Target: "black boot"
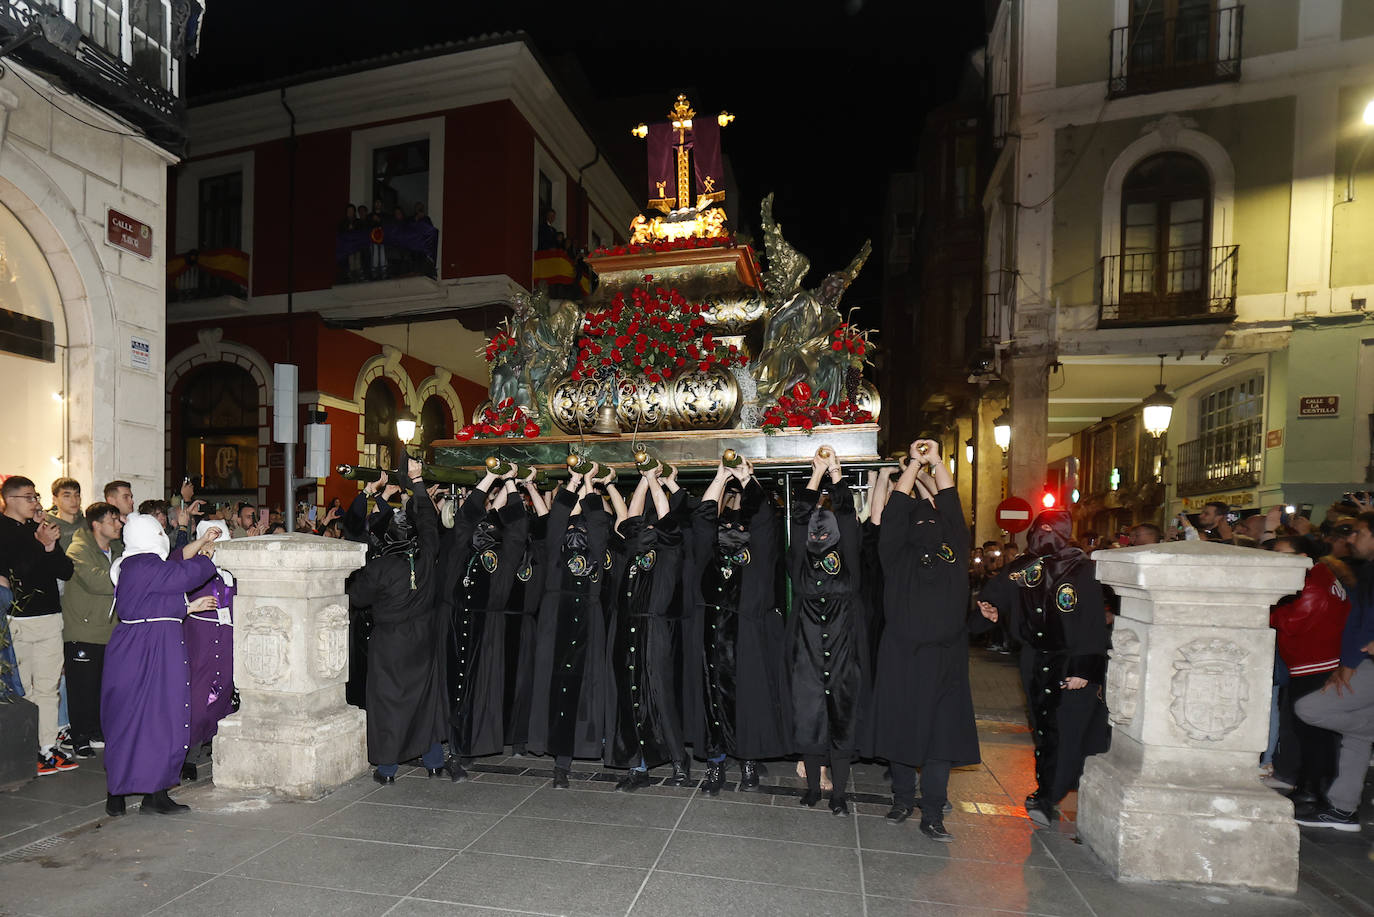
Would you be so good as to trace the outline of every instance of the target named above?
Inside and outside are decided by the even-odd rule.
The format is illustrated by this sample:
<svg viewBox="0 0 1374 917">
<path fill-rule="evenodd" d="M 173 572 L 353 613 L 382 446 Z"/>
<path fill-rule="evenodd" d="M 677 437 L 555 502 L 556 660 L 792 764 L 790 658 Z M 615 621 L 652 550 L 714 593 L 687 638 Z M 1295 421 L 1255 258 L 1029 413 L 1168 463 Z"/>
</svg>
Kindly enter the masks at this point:
<svg viewBox="0 0 1374 917">
<path fill-rule="evenodd" d="M 955 838 L 946 830 L 941 817 L 931 818 L 923 815 L 920 824 L 920 831 L 929 838 L 944 843 L 951 843 Z"/>
<path fill-rule="evenodd" d="M 820 800 L 822 795 L 820 789 L 812 789 L 808 788 L 800 798 L 799 803 L 801 806 L 814 808 Z"/>
<path fill-rule="evenodd" d="M 617 782 L 614 788 L 616 792 L 632 793 L 643 787 L 650 785 L 654 782 L 646 770 L 631 769 L 626 775 Z"/>
<path fill-rule="evenodd" d="M 836 792 L 831 794 L 829 801 L 830 810 L 834 816 L 848 816 L 850 812 L 847 802 L 847 796 L 842 792 Z"/>
<path fill-rule="evenodd" d="M 672 774 L 665 783 L 665 785 L 684 787 L 690 785 L 690 762 L 685 758 L 680 761 L 673 762 L 673 770 Z"/>
<path fill-rule="evenodd" d="M 569 789 L 569 770 L 555 766 L 553 773 L 552 787 L 556 789 Z"/>
<path fill-rule="evenodd" d="M 702 791 L 711 796 L 717 796 L 724 785 L 725 771 L 725 763 L 723 760 L 718 762 L 708 762 L 705 779 L 701 786 Z"/>
<path fill-rule="evenodd" d="M 123 816 L 126 811 L 125 797 L 122 795 L 107 794 L 107 799 L 105 809 L 108 816 L 115 817 Z"/>
<path fill-rule="evenodd" d="M 373 770 L 373 780 L 377 783 L 384 786 L 395 784 L 396 780 L 395 775 L 383 775 L 378 768 Z"/>
<path fill-rule="evenodd" d="M 894 804 L 885 817 L 888 822 L 892 824 L 899 824 L 907 820 L 914 813 L 914 807 L 907 803 L 894 801 Z"/>
<path fill-rule="evenodd" d="M 759 786 L 759 779 L 757 763 L 752 760 L 746 760 L 741 763 L 741 778 L 737 787 L 738 791 L 745 792 L 753 792 L 758 790 Z"/>
<path fill-rule="evenodd" d="M 175 802 L 168 794 L 168 790 L 164 789 L 153 794 L 145 794 L 139 811 L 144 814 L 174 814 L 189 810 L 190 806 Z"/>
</svg>

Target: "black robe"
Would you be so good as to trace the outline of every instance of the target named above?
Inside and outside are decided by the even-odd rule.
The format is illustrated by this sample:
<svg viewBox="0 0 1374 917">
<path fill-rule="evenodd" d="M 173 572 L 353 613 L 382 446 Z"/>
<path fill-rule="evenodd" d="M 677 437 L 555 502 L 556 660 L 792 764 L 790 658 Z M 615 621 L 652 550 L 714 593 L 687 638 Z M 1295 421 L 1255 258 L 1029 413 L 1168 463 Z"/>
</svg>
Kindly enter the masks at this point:
<svg viewBox="0 0 1374 917">
<path fill-rule="evenodd" d="M 506 675 L 504 708 L 506 712 L 505 734 L 507 743 L 513 746 L 523 746 L 527 743 L 533 687 L 538 614 L 543 594 L 543 584 L 546 565 L 544 550 L 547 516 L 532 515 L 527 527 L 524 554 L 518 566 L 507 602 Z"/>
<path fill-rule="evenodd" d="M 722 753 L 741 759 L 759 759 L 783 756 L 791 751 L 790 724 L 784 669 L 785 625 L 776 594 L 780 556 L 779 513 L 771 495 L 752 479 L 745 488 L 739 517 L 751 536 L 746 550 L 729 555 L 719 547 L 717 500 L 701 501 L 691 513 L 689 564 L 684 571 L 684 597 L 690 616 L 684 636 L 686 687 L 684 726 L 698 757 L 709 758 Z"/>
<path fill-rule="evenodd" d="M 346 703 L 365 709 L 366 704 L 367 647 L 373 624 L 370 609 L 349 601 L 349 675 L 345 690 Z M 342 518 L 344 539 L 368 545 L 368 559 L 376 555 L 379 544 L 372 531 L 385 528 L 393 513 L 392 507 L 377 494 L 372 495 L 378 508 L 369 516 L 368 495 L 360 490 Z"/>
<path fill-rule="evenodd" d="M 861 527 L 862 549 L 861 567 L 862 577 L 862 592 L 865 608 L 868 648 L 868 671 L 870 678 L 876 667 L 878 649 L 883 629 L 882 601 L 883 589 L 883 575 L 879 552 L 879 541 L 880 527 L 870 520 L 864 522 Z"/>
<path fill-rule="evenodd" d="M 947 488 L 936 493 L 935 507 L 899 492 L 892 493 L 882 515 L 878 544 L 884 575 L 884 626 L 874 678 L 871 712 L 865 728 L 864 755 L 911 766 L 922 766 L 928 760 L 942 760 L 959 767 L 981 762 L 968 673 L 968 563 L 970 537 L 955 489 Z"/>
<path fill-rule="evenodd" d="M 844 483 L 830 487 L 831 509 L 839 526 L 840 542 L 819 557 L 808 549 L 808 522 L 821 494 L 803 487 L 793 499 L 788 567 L 792 585 L 792 605 L 788 622 L 790 691 L 794 751 L 804 754 L 852 753 L 857 745 L 859 720 L 867 692 L 868 652 L 865 609 L 862 598 L 861 539 L 851 491 Z"/>
<path fill-rule="evenodd" d="M 611 519 L 597 493 L 583 498 L 581 517 L 570 516 L 577 496 L 564 488 L 556 493 L 548 518 L 544 555 L 546 564 L 544 590 L 537 628 L 528 747 L 534 753 L 599 759 L 602 754 L 605 705 L 605 626 L 601 600 Z M 568 544 L 569 519 L 585 527 L 586 545 L 579 549 Z"/>
<path fill-rule="evenodd" d="M 1037 795 L 1055 805 L 1078 783 L 1086 756 L 1105 751 L 1111 742 L 1103 695 L 1108 641 L 1103 590 L 1095 576 L 1093 564 L 1079 548 L 1069 547 L 1047 556 L 1024 555 L 984 584 L 978 599 L 996 606 L 1007 622 L 1008 630 L 1021 641 L 1021 670 L 1036 750 Z M 1085 678 L 1088 686 L 1070 691 L 1060 686 L 1069 677 Z"/>
<path fill-rule="evenodd" d="M 448 735 L 443 643 L 446 632 L 445 604 L 436 601 L 439 546 L 438 513 L 420 483 L 406 508 L 419 536 L 414 553 L 374 557 L 352 576 L 348 588 L 350 603 L 371 608 L 374 625 L 368 644 L 368 674 L 366 694 L 368 758 L 374 764 L 395 764 L 419 756 Z"/>
<path fill-rule="evenodd" d="M 461 508 L 462 521 L 455 524 L 453 547 L 445 579 L 452 601 L 447 683 L 452 725 L 452 749 L 463 758 L 499 754 L 505 745 L 506 621 L 509 597 L 525 552 L 528 523 L 525 508 L 518 498 L 507 503 L 499 512 L 485 510 L 487 493 L 477 488 L 469 496 Z"/>
<path fill-rule="evenodd" d="M 610 612 L 607 667 L 610 688 L 607 692 L 605 763 L 610 767 L 654 766 L 683 759 L 685 750 L 677 688 L 682 616 L 680 590 L 682 563 L 682 519 L 672 511 L 660 520 L 649 514 L 625 520 L 612 540 L 616 556 Z"/>
</svg>

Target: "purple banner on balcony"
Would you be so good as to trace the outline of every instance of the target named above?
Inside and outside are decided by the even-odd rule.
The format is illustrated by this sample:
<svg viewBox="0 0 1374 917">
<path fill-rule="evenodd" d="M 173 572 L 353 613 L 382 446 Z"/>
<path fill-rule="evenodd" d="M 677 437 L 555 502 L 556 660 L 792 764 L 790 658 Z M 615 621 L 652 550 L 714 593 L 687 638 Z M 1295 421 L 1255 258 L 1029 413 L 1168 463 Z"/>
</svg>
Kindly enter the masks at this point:
<svg viewBox="0 0 1374 917">
<path fill-rule="evenodd" d="M 695 180 L 696 203 L 704 198 L 711 202 L 724 200 L 724 178 L 720 124 L 712 117 L 693 119 L 692 139 Z"/>
<path fill-rule="evenodd" d="M 677 135 L 668 121 L 649 124 L 646 138 L 648 162 L 648 204 L 650 208 L 667 211 L 682 206 L 676 199 L 676 184 L 674 158 Z"/>
<path fill-rule="evenodd" d="M 336 241 L 336 260 L 345 261 L 352 254 L 364 251 L 371 243 L 423 254 L 432 261 L 437 261 L 437 247 L 438 229 L 428 222 L 395 222 L 363 229 L 345 231 L 338 233 Z"/>
</svg>

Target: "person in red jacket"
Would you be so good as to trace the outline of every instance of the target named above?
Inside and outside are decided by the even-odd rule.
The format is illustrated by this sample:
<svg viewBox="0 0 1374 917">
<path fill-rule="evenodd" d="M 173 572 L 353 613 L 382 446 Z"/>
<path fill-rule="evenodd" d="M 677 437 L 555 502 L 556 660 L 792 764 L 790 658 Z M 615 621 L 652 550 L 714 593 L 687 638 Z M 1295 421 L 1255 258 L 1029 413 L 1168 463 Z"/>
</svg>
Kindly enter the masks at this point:
<svg viewBox="0 0 1374 917">
<path fill-rule="evenodd" d="M 1271 612 L 1271 626 L 1276 630 L 1276 651 L 1290 672 L 1290 681 L 1279 692 L 1279 745 L 1275 758 L 1275 775 L 1295 786 L 1292 797 L 1297 804 L 1322 804 L 1336 769 L 1339 735 L 1304 722 L 1293 713 L 1297 700 L 1322 687 L 1331 672 L 1339 666 L 1342 633 L 1351 605 L 1345 588 L 1354 582 L 1351 572 L 1340 560 L 1323 556 L 1308 570 L 1302 591 L 1276 604 Z M 1277 540 L 1273 550 L 1283 553 L 1305 553 L 1303 539 L 1287 536 Z"/>
</svg>

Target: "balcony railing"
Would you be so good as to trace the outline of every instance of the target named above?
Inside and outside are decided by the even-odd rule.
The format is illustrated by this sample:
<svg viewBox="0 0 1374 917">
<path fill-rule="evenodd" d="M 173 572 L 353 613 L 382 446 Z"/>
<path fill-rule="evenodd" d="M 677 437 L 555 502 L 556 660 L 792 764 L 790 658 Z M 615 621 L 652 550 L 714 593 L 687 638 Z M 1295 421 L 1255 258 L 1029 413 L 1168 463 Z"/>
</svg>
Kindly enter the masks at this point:
<svg viewBox="0 0 1374 917">
<path fill-rule="evenodd" d="M 1159 252 L 1137 252 L 1107 256 L 1101 260 L 1099 283 L 1100 305 L 1099 327 L 1175 324 L 1232 320 L 1235 315 L 1238 246 L 1225 246 L 1180 248 Z"/>
<path fill-rule="evenodd" d="M 1158 14 L 1141 17 L 1131 25 L 1114 29 L 1110 34 L 1110 74 L 1108 85 L 1108 98 L 1239 80 L 1241 72 L 1242 5 L 1218 9 L 1189 11 L 1167 18 Z"/>
<path fill-rule="evenodd" d="M 1222 492 L 1255 485 L 1259 482 L 1262 469 L 1263 443 L 1263 426 L 1261 418 L 1252 418 L 1218 433 L 1180 444 L 1178 450 L 1176 487 L 1180 496 Z"/>
<path fill-rule="evenodd" d="M 1009 107 L 1009 94 L 1004 92 L 992 95 L 990 100 L 991 114 L 991 141 L 994 149 L 1000 149 L 1005 145 L 1008 127 Z"/>
<path fill-rule="evenodd" d="M 168 264 L 168 302 L 181 302 L 226 296 L 244 299 L 248 298 L 248 283 L 250 255 L 233 247 L 202 250 L 194 249 L 170 258 Z"/>
<path fill-rule="evenodd" d="M 169 18 L 160 3 L 144 4 L 143 21 L 128 20 L 117 8 L 111 11 L 92 3 L 77 5 L 77 19 L 74 23 L 61 12 L 64 5 L 52 0 L 0 0 L 0 44 L 23 38 L 14 53 L 27 64 L 58 77 L 59 85 L 123 116 L 146 131 L 151 139 L 178 153 L 185 141 L 184 107 L 178 97 L 179 71 L 185 57 L 188 29 L 194 11 L 188 0 L 172 0 Z M 52 25 L 65 19 L 79 30 L 80 36 L 64 36 Z M 75 49 L 58 42 L 75 41 Z"/>
<path fill-rule="evenodd" d="M 336 284 L 361 283 L 409 277 L 437 278 L 438 231 L 430 221 L 405 220 L 340 231 L 336 240 Z"/>
</svg>

